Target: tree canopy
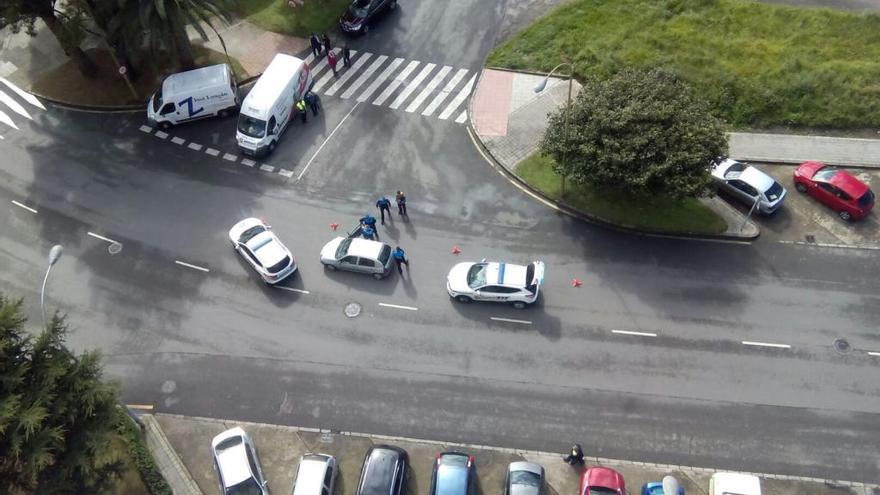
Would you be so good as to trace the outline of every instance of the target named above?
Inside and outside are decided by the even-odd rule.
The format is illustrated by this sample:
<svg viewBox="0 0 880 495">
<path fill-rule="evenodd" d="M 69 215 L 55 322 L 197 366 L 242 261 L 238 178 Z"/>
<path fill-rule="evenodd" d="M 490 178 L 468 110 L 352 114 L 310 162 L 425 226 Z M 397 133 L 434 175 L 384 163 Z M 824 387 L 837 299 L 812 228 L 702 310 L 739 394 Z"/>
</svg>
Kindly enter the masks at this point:
<svg viewBox="0 0 880 495">
<path fill-rule="evenodd" d="M 11 301 L 0 293 L 0 493 L 96 493 L 108 487 L 124 468 L 124 460 L 110 456 L 110 443 L 115 434 L 114 410 L 118 399 L 117 385 L 103 381 L 99 354 L 91 351 L 77 356 L 64 345 L 67 329 L 63 316 L 54 315 L 46 328 L 34 337 L 26 331 L 21 300 Z"/>
<path fill-rule="evenodd" d="M 551 114 L 549 125 L 540 145 L 541 152 L 554 158 L 556 172 L 565 178 L 581 183 L 627 191 L 637 195 L 662 194 L 680 198 L 704 195 L 709 191 L 711 180 L 707 172 L 707 165 L 710 159 L 724 154 L 727 146 L 722 122 L 710 114 L 708 104 L 696 96 L 684 81 L 672 73 L 657 69 L 648 70 L 626 69 L 605 80 L 588 79 L 570 107 Z"/>
</svg>

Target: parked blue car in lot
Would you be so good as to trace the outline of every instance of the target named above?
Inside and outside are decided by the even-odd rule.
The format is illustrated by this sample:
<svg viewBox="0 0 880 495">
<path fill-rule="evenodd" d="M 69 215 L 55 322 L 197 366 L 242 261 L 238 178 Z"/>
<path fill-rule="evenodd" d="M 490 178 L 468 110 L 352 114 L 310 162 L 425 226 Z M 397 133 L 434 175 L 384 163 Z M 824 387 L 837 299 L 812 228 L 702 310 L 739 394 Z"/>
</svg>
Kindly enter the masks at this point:
<svg viewBox="0 0 880 495">
<path fill-rule="evenodd" d="M 685 491 L 683 487 L 678 487 L 678 494 L 666 494 L 664 491 L 662 482 L 649 482 L 644 485 L 642 489 L 641 495 L 685 495 Z"/>
</svg>

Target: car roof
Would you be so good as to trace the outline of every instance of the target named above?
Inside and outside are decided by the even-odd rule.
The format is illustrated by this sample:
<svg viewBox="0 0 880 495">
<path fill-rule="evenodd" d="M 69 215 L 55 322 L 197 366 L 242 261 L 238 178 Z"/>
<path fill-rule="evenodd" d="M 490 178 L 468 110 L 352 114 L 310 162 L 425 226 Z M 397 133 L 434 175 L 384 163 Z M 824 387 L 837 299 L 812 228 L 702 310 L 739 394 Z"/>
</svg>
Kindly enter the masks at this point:
<svg viewBox="0 0 880 495">
<path fill-rule="evenodd" d="M 855 198 L 861 197 L 870 188 L 851 174 L 844 170 L 838 170 L 836 174 L 834 174 L 828 182 L 832 184 L 851 196 Z"/>
<path fill-rule="evenodd" d="M 251 238 L 246 244 L 257 257 L 264 266 L 269 266 L 273 265 L 288 255 L 286 250 L 276 237 L 269 231 L 264 231 Z"/>
<path fill-rule="evenodd" d="M 504 285 L 522 288 L 526 286 L 526 266 L 506 263 L 491 262 L 486 264 L 487 266 L 486 281 L 487 285 Z"/>
<path fill-rule="evenodd" d="M 252 477 L 248 463 L 245 447 L 244 437 L 237 435 L 232 436 L 228 436 L 214 445 L 218 467 L 222 475 L 224 483 L 229 486 L 234 485 Z"/>
<path fill-rule="evenodd" d="M 460 495 L 466 493 L 470 470 L 468 463 L 470 456 L 466 454 L 458 452 L 446 452 L 439 455 L 438 457 L 436 491 L 436 495 Z M 464 464 L 460 464 L 463 459 Z"/>
<path fill-rule="evenodd" d="M 380 252 L 385 244 L 381 242 L 360 238 L 353 238 L 347 251 L 346 255 L 351 255 L 373 259 L 378 259 Z"/>
<path fill-rule="evenodd" d="M 298 469 L 294 488 L 293 495 L 305 495 L 320 494 L 322 489 L 324 476 L 328 467 L 328 456 L 307 454 L 301 457 Z"/>
<path fill-rule="evenodd" d="M 543 475 L 543 470 L 542 466 L 536 463 L 528 462 L 511 462 L 508 468 L 509 472 L 520 471 L 524 471 L 531 472 L 538 475 Z"/>
<path fill-rule="evenodd" d="M 729 493 L 741 495 L 761 495 L 760 481 L 758 477 L 740 473 L 724 473 L 716 473 L 712 476 L 716 493 Z"/>
<path fill-rule="evenodd" d="M 364 470 L 358 492 L 359 494 L 382 495 L 386 495 L 390 494 L 393 483 L 394 475 L 399 464 L 406 454 L 403 450 L 396 447 L 381 445 L 371 448 L 366 457 L 364 463 Z"/>
<path fill-rule="evenodd" d="M 190 93 L 210 88 L 221 87 L 229 87 L 231 81 L 229 68 L 225 63 L 203 67 L 170 75 L 163 81 L 162 88 L 163 95 L 167 95 L 173 97 L 186 93 Z"/>
<path fill-rule="evenodd" d="M 739 179 L 759 190 L 758 191 L 763 192 L 769 189 L 775 182 L 773 178 L 754 167 L 749 166 L 740 174 Z"/>
<path fill-rule="evenodd" d="M 594 467 L 588 469 L 584 474 L 587 480 L 588 486 L 596 486 L 614 489 L 621 489 L 625 487 L 623 476 L 614 469 L 603 467 Z"/>
</svg>

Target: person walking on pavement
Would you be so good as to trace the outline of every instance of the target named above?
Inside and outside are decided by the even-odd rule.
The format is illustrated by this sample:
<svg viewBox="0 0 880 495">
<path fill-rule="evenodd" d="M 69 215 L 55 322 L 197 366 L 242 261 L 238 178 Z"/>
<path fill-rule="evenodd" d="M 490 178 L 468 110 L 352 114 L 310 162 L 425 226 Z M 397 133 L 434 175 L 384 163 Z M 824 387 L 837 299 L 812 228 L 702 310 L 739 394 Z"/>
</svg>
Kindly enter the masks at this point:
<svg viewBox="0 0 880 495">
<path fill-rule="evenodd" d="M 569 455 L 563 457 L 563 460 L 570 465 L 584 465 L 584 454 L 582 448 L 580 444 L 575 443 L 571 448 Z"/>
<path fill-rule="evenodd" d="M 382 225 L 385 225 L 385 216 L 387 210 L 389 220 L 392 218 L 390 212 L 390 208 L 391 204 L 389 199 L 383 196 L 376 202 L 376 206 L 380 211 L 381 217 L 381 221 Z"/>
<path fill-rule="evenodd" d="M 409 262 L 404 251 L 400 246 L 396 246 L 396 247 L 392 253 L 392 256 L 396 264 L 399 274 L 402 275 L 403 274 L 402 265 L 407 265 L 407 271 L 409 271 Z"/>
<path fill-rule="evenodd" d="M 329 51 L 327 55 L 327 60 L 332 70 L 334 77 L 338 77 L 337 68 L 337 64 L 338 60 L 336 55 L 333 51 Z"/>
<path fill-rule="evenodd" d="M 342 52 L 342 56 L 343 66 L 346 68 L 351 68 L 350 51 L 349 47 L 346 42 L 343 47 Z"/>
<path fill-rule="evenodd" d="M 305 101 L 311 110 L 314 116 L 318 115 L 319 108 L 319 104 L 317 95 L 312 92 L 308 92 L 305 97 Z"/>
<path fill-rule="evenodd" d="M 328 55 L 333 51 L 330 39 L 326 32 L 322 34 L 322 40 L 324 47 L 324 48 Z"/>
<path fill-rule="evenodd" d="M 310 37 L 310 43 L 313 54 L 315 58 L 320 57 L 321 53 L 321 43 L 317 35 L 313 32 Z"/>
<path fill-rule="evenodd" d="M 305 100 L 301 99 L 296 103 L 296 108 L 301 118 L 303 124 L 307 123 L 307 116 L 306 105 Z"/>
<path fill-rule="evenodd" d="M 406 206 L 406 196 L 402 191 L 398 190 L 396 193 L 396 200 L 398 208 L 398 212 L 400 216 L 408 217 Z"/>
</svg>

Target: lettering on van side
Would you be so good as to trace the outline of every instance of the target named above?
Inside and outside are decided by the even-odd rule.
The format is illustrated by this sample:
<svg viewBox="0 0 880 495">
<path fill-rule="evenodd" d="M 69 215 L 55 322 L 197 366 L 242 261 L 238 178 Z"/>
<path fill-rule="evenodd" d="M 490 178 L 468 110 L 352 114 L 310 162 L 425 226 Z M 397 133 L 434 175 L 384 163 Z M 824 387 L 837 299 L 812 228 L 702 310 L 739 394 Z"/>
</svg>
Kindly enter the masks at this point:
<svg viewBox="0 0 880 495">
<path fill-rule="evenodd" d="M 194 101 L 193 97 L 189 97 L 182 100 L 178 103 L 178 106 L 183 106 L 181 105 L 186 104 L 188 111 L 189 116 L 194 116 L 203 111 L 205 107 L 199 107 L 198 109 L 194 109 Z"/>
</svg>

